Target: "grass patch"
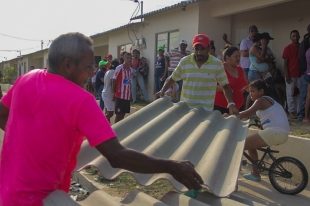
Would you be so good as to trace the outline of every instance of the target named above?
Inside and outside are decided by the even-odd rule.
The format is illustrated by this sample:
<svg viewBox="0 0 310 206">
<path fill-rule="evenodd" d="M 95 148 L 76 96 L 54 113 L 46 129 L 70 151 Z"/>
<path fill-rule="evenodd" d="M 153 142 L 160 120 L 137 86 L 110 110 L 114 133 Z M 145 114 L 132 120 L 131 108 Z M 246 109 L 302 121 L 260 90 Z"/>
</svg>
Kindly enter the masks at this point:
<svg viewBox="0 0 310 206">
<path fill-rule="evenodd" d="M 117 177 L 116 179 L 112 180 L 108 180 L 104 178 L 98 173 L 96 168 L 92 167 L 87 169 L 87 172 L 91 175 L 93 180 L 105 186 L 103 190 L 112 196 L 121 198 L 125 198 L 130 192 L 137 190 L 141 191 L 151 196 L 156 199 L 159 199 L 164 195 L 170 191 L 174 191 L 180 193 L 173 187 L 169 181 L 165 180 L 158 180 L 152 184 L 148 186 L 143 186 L 139 184 L 138 183 L 132 175 L 128 173 L 124 173 Z M 204 192 L 206 191 L 211 192 L 205 188 L 201 190 Z"/>
<path fill-rule="evenodd" d="M 131 106 L 137 108 L 141 109 L 142 108 L 147 105 L 146 101 L 141 99 L 137 98 L 135 103 L 132 103 Z"/>
<path fill-rule="evenodd" d="M 88 167 L 86 170 L 87 173 L 93 177 L 93 180 L 104 185 L 105 186 L 103 190 L 112 196 L 123 198 L 127 196 L 130 192 L 137 190 L 141 191 L 157 199 L 159 199 L 165 194 L 170 191 L 176 191 L 169 181 L 165 180 L 159 180 L 153 183 L 152 185 L 148 186 L 143 186 L 139 184 L 138 183 L 132 175 L 128 173 L 124 173 L 117 177 L 116 179 L 112 180 L 108 180 L 102 177 L 95 167 Z"/>
</svg>

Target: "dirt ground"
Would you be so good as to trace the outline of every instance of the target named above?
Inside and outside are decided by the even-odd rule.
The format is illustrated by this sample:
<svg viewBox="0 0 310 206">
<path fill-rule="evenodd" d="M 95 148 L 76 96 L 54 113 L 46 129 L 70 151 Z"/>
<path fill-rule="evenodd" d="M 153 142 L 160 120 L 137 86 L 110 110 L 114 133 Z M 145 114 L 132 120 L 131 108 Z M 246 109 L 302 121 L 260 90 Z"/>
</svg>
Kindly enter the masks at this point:
<svg viewBox="0 0 310 206">
<path fill-rule="evenodd" d="M 294 120 L 289 119 L 290 129 L 291 130 L 290 134 L 296 136 L 308 138 L 310 138 L 310 123 L 303 123 L 302 121 Z"/>
</svg>

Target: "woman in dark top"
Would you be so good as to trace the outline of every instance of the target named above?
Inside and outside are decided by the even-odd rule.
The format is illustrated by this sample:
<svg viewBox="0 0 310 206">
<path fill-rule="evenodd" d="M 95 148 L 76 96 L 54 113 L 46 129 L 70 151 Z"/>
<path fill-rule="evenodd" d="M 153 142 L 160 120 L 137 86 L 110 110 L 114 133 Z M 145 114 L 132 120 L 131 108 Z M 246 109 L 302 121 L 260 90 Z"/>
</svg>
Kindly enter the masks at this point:
<svg viewBox="0 0 310 206">
<path fill-rule="evenodd" d="M 156 93 L 160 91 L 163 86 L 164 82 L 165 81 L 161 81 L 162 76 L 164 75 L 165 67 L 164 49 L 164 47 L 162 46 L 158 46 L 158 56 L 156 57 L 155 66 L 155 70 L 154 74 L 155 82 Z"/>
</svg>

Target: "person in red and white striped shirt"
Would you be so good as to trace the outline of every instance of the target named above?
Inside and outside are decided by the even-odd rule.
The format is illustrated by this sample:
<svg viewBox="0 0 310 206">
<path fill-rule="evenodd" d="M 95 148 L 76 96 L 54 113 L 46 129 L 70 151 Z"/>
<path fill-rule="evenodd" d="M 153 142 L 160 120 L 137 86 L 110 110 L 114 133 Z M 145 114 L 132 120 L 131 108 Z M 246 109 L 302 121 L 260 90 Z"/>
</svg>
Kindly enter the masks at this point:
<svg viewBox="0 0 310 206">
<path fill-rule="evenodd" d="M 130 109 L 131 87 L 131 78 L 133 74 L 133 69 L 131 68 L 132 56 L 130 53 L 126 53 L 125 55 L 124 53 L 124 63 L 118 66 L 115 71 L 112 81 L 112 90 L 114 95 L 115 103 L 115 115 L 116 113 L 115 123 L 116 123 L 123 119 L 126 113 L 130 113 Z"/>
</svg>

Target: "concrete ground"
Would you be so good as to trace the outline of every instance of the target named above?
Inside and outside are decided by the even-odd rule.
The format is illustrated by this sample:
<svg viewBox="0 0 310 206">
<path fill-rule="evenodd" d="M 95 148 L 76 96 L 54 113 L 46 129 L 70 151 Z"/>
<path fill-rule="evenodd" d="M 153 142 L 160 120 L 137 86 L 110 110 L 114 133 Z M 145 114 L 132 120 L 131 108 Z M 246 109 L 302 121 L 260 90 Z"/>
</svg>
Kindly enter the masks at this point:
<svg viewBox="0 0 310 206">
<path fill-rule="evenodd" d="M 250 181 L 243 178 L 242 175 L 250 171 L 247 167 L 242 167 L 242 171 L 240 173 L 238 180 L 238 191 L 233 193 L 231 198 L 238 197 L 249 200 L 265 205 L 273 205 L 290 206 L 295 205 L 302 206 L 306 206 L 310 205 L 310 187 L 308 186 L 305 190 L 300 193 L 296 195 L 288 195 L 282 194 L 275 190 L 271 184 L 270 184 L 268 176 L 262 175 L 262 181 L 258 182 Z"/>
</svg>

